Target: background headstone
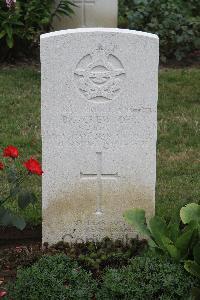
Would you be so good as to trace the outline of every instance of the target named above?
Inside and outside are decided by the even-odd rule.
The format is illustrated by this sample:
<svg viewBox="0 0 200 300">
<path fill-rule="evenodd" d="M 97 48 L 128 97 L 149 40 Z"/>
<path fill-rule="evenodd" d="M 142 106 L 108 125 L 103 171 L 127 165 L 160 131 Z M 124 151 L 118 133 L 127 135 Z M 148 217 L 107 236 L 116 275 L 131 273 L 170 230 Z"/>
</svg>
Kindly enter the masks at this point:
<svg viewBox="0 0 200 300">
<path fill-rule="evenodd" d="M 72 28 L 89 27 L 117 27 L 118 19 L 118 0 L 72 0 L 73 3 L 77 5 L 77 7 L 73 7 L 74 13 L 71 17 L 61 16 L 60 19 L 56 18 L 54 19 L 53 28 L 56 30 Z"/>
<path fill-rule="evenodd" d="M 95 28 L 97 29 L 85 29 L 69 30 L 41 35 L 42 93 L 42 131 L 43 153 L 43 241 L 51 244 L 61 240 L 74 242 L 91 239 L 99 240 L 106 236 L 116 239 L 125 239 L 133 236 L 132 228 L 125 224 L 122 214 L 125 210 L 135 207 L 144 208 L 149 216 L 154 213 L 154 204 L 156 173 L 157 104 L 158 48 L 158 37 L 152 34 L 128 30 Z"/>
</svg>

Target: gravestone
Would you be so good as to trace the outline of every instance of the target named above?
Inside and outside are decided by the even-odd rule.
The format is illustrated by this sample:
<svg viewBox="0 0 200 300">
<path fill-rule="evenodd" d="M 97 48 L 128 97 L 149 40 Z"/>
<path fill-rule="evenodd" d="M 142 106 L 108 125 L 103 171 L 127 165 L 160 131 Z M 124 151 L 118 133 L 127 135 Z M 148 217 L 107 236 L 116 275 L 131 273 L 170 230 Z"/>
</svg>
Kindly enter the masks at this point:
<svg viewBox="0 0 200 300">
<path fill-rule="evenodd" d="M 72 17 L 62 16 L 59 19 L 55 17 L 53 24 L 53 28 L 56 30 L 72 28 L 87 27 L 117 27 L 118 17 L 118 1 L 116 0 L 71 0 L 77 7 L 72 7 L 74 11 L 74 14 L 70 16 Z M 54 2 L 57 4 L 59 0 Z"/>
<path fill-rule="evenodd" d="M 158 36 L 148 33 L 118 29 L 107 29 L 93 28 L 61 31 L 41 35 L 42 96 L 42 125 L 43 167 L 44 171 L 43 182 L 43 242 L 55 243 L 61 240 L 72 242 L 91 240 L 97 241 L 107 236 L 113 239 L 127 239 L 134 236 L 132 228 L 124 222 L 122 214 L 125 210 L 137 207 L 144 208 L 150 217 L 154 212 L 154 206 L 156 171 L 157 105 L 158 47 Z"/>
</svg>

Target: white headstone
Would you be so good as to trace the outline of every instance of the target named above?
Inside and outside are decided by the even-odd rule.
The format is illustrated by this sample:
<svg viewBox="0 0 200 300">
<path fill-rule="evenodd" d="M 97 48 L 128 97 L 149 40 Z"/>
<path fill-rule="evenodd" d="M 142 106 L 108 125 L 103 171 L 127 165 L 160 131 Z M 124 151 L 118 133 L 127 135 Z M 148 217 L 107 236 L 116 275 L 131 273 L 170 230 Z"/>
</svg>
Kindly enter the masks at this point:
<svg viewBox="0 0 200 300">
<path fill-rule="evenodd" d="M 51 244 L 61 240 L 73 242 L 91 240 L 99 240 L 107 236 L 116 239 L 125 239 L 133 236 L 132 229 L 123 220 L 123 211 L 135 207 L 140 207 L 146 209 L 148 215 L 154 214 L 154 204 L 156 173 L 157 104 L 158 50 L 158 37 L 152 34 L 128 30 L 91 28 L 86 29 L 68 30 L 41 35 L 42 92 L 42 131 L 43 153 L 43 241 Z"/>
<path fill-rule="evenodd" d="M 71 0 L 77 7 L 72 7 L 74 14 L 70 17 L 64 16 L 60 16 L 60 18 L 54 18 L 53 28 L 56 30 L 72 28 L 87 27 L 117 27 L 118 19 L 118 0 Z M 57 4 L 58 0 L 54 2 Z"/>
</svg>

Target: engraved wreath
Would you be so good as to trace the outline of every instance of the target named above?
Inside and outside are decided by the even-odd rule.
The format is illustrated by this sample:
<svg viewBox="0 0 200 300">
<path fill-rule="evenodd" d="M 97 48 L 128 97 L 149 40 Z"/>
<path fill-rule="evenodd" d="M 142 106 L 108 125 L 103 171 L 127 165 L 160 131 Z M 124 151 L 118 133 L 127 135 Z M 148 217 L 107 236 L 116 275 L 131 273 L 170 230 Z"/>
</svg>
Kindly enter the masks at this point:
<svg viewBox="0 0 200 300">
<path fill-rule="evenodd" d="M 125 75 L 125 71 L 123 66 L 119 59 L 108 51 L 106 50 L 100 45 L 97 49 L 83 57 L 78 63 L 74 73 L 77 85 L 78 88 L 83 95 L 89 100 L 97 102 L 113 100 L 120 92 Z"/>
</svg>

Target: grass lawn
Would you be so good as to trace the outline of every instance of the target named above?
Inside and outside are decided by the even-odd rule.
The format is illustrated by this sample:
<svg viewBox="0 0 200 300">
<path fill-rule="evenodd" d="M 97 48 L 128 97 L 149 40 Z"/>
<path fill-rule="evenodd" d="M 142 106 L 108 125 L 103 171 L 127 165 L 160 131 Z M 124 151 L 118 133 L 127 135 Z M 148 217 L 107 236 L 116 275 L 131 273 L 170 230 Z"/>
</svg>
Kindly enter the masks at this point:
<svg viewBox="0 0 200 300">
<path fill-rule="evenodd" d="M 164 69 L 160 71 L 159 80 L 158 125 L 157 169 L 156 208 L 158 214 L 168 218 L 177 214 L 180 207 L 189 202 L 199 202 L 200 198 L 200 91 L 199 87 L 200 79 L 200 70 L 194 68 L 190 69 Z M 0 148 L 10 144 L 16 145 L 19 149 L 22 160 L 27 159 L 31 155 L 41 160 L 40 116 L 40 72 L 34 68 L 29 67 L 7 68 L 0 70 Z M 28 184 L 37 194 L 40 201 L 35 207 L 29 207 L 23 212 L 28 222 L 36 224 L 41 221 L 41 178 L 33 175 Z"/>
</svg>

